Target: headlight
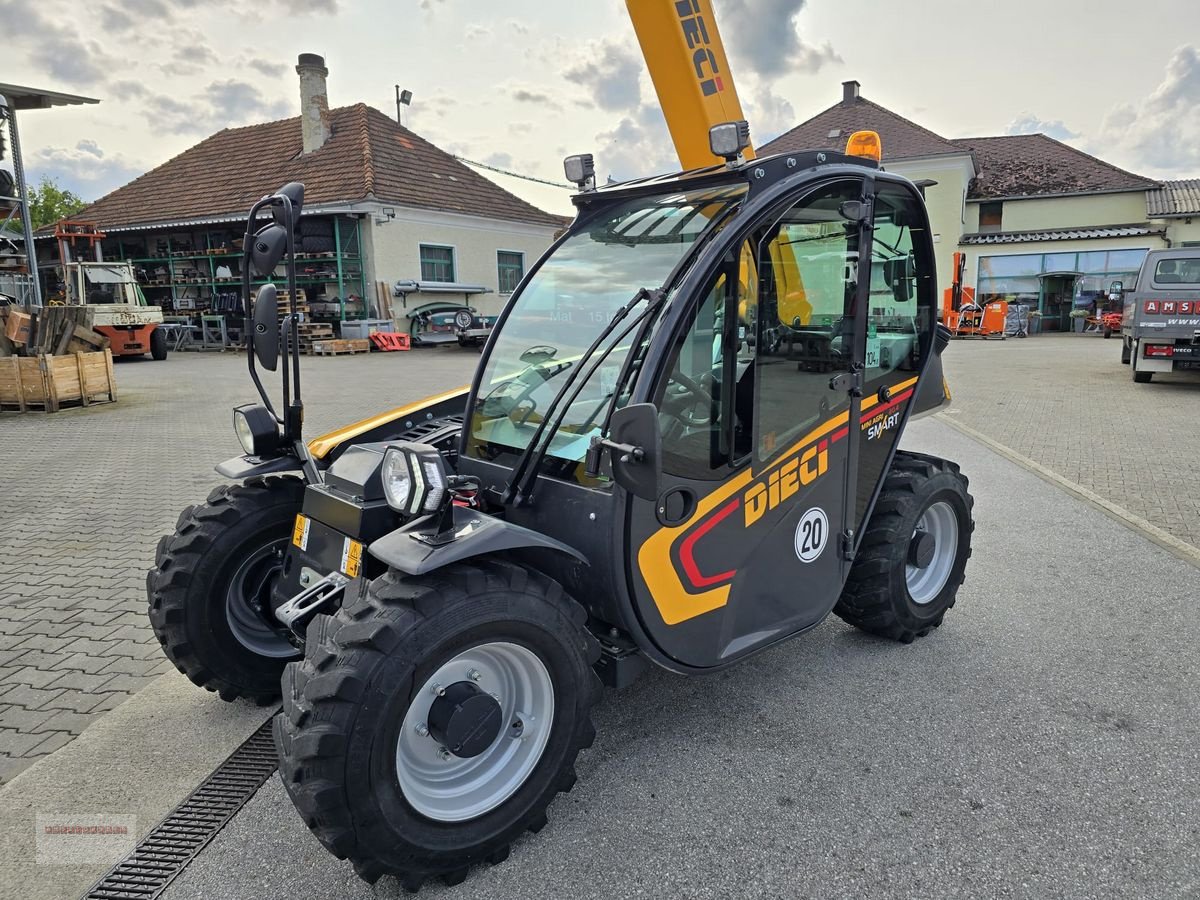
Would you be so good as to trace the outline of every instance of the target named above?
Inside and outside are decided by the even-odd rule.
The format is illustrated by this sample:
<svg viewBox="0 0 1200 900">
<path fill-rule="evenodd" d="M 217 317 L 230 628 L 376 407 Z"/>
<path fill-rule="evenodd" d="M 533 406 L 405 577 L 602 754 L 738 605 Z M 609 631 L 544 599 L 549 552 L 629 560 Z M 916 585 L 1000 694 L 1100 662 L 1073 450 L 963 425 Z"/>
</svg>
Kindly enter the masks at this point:
<svg viewBox="0 0 1200 900">
<path fill-rule="evenodd" d="M 279 443 L 279 431 L 275 419 L 263 406 L 251 404 L 233 408 L 233 422 L 235 433 L 245 453 L 252 456 L 262 456 L 277 450 Z"/>
<path fill-rule="evenodd" d="M 385 451 L 381 474 L 386 501 L 394 510 L 411 516 L 437 512 L 448 497 L 446 471 L 441 454 L 431 445 L 410 442 L 396 443 Z"/>
</svg>

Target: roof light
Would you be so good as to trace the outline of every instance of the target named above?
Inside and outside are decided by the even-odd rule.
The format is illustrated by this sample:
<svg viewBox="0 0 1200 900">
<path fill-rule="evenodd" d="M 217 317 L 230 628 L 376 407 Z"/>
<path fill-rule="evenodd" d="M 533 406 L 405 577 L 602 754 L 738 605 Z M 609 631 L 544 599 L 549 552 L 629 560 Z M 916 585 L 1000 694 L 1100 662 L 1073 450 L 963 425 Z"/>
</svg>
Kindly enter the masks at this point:
<svg viewBox="0 0 1200 900">
<path fill-rule="evenodd" d="M 876 131 L 861 130 L 853 133 L 847 141 L 846 150 L 846 155 L 868 158 L 880 163 L 882 156 L 882 143 L 879 135 Z"/>
<path fill-rule="evenodd" d="M 564 161 L 564 171 L 567 180 L 575 184 L 582 191 L 595 189 L 595 169 L 594 158 L 592 154 L 580 154 L 566 157 Z"/>
<path fill-rule="evenodd" d="M 740 156 L 742 150 L 750 145 L 749 124 L 745 119 L 713 125 L 709 130 L 709 137 L 710 149 L 713 155 L 724 158 L 726 162 L 731 164 L 737 161 Z"/>
</svg>

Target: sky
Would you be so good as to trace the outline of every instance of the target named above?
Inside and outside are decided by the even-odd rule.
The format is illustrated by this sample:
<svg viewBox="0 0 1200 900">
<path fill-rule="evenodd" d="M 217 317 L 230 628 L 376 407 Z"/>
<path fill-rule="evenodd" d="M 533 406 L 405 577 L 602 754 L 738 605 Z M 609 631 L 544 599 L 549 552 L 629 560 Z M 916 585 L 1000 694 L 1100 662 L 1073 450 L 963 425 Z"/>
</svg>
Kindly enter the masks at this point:
<svg viewBox="0 0 1200 900">
<path fill-rule="evenodd" d="M 19 123 L 30 182 L 46 174 L 86 199 L 96 199 L 222 128 L 288 117 L 300 111 L 295 57 L 309 51 L 326 57 L 331 107 L 366 102 L 394 116 L 394 84 L 414 92 L 403 123 L 448 152 L 513 171 L 560 183 L 564 155 L 592 151 L 600 177 L 621 179 L 679 168 L 623 0 L 569 3 L 529 0 L 147 0 L 0 0 L 0 81 L 94 96 L 100 105 L 25 112 Z M 1106 0 L 884 3 L 855 0 L 712 0 L 754 142 L 761 144 L 840 100 L 842 80 L 860 80 L 863 95 L 949 138 L 1041 131 L 1139 174 L 1160 178 L 1200 177 L 1200 5 L 1191 0 L 1145 0 L 1135 6 Z M 569 190 L 485 173 L 550 212 L 570 213 Z"/>
</svg>

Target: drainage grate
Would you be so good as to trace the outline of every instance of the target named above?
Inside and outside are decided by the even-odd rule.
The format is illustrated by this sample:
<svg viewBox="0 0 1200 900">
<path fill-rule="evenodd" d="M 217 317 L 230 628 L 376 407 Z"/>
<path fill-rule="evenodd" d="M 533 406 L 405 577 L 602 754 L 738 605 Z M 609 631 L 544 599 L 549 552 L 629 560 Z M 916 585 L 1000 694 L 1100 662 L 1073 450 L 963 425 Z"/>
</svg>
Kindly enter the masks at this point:
<svg viewBox="0 0 1200 900">
<path fill-rule="evenodd" d="M 278 767 L 269 718 L 209 776 L 195 791 L 170 813 L 141 841 L 130 855 L 116 865 L 92 887 L 82 900 L 154 900 L 221 829 Z"/>
</svg>

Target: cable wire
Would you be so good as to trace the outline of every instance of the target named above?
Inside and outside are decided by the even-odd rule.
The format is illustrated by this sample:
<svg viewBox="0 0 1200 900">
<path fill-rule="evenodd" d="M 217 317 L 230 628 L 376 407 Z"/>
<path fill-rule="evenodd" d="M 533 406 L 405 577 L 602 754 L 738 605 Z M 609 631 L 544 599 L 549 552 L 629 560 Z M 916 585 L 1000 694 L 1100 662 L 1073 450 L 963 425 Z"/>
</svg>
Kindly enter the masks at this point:
<svg viewBox="0 0 1200 900">
<path fill-rule="evenodd" d="M 522 174 L 459 156 L 452 157 L 465 164 L 481 168 L 501 174 L 533 182 L 570 190 L 577 190 L 576 186 Z"/>
</svg>

